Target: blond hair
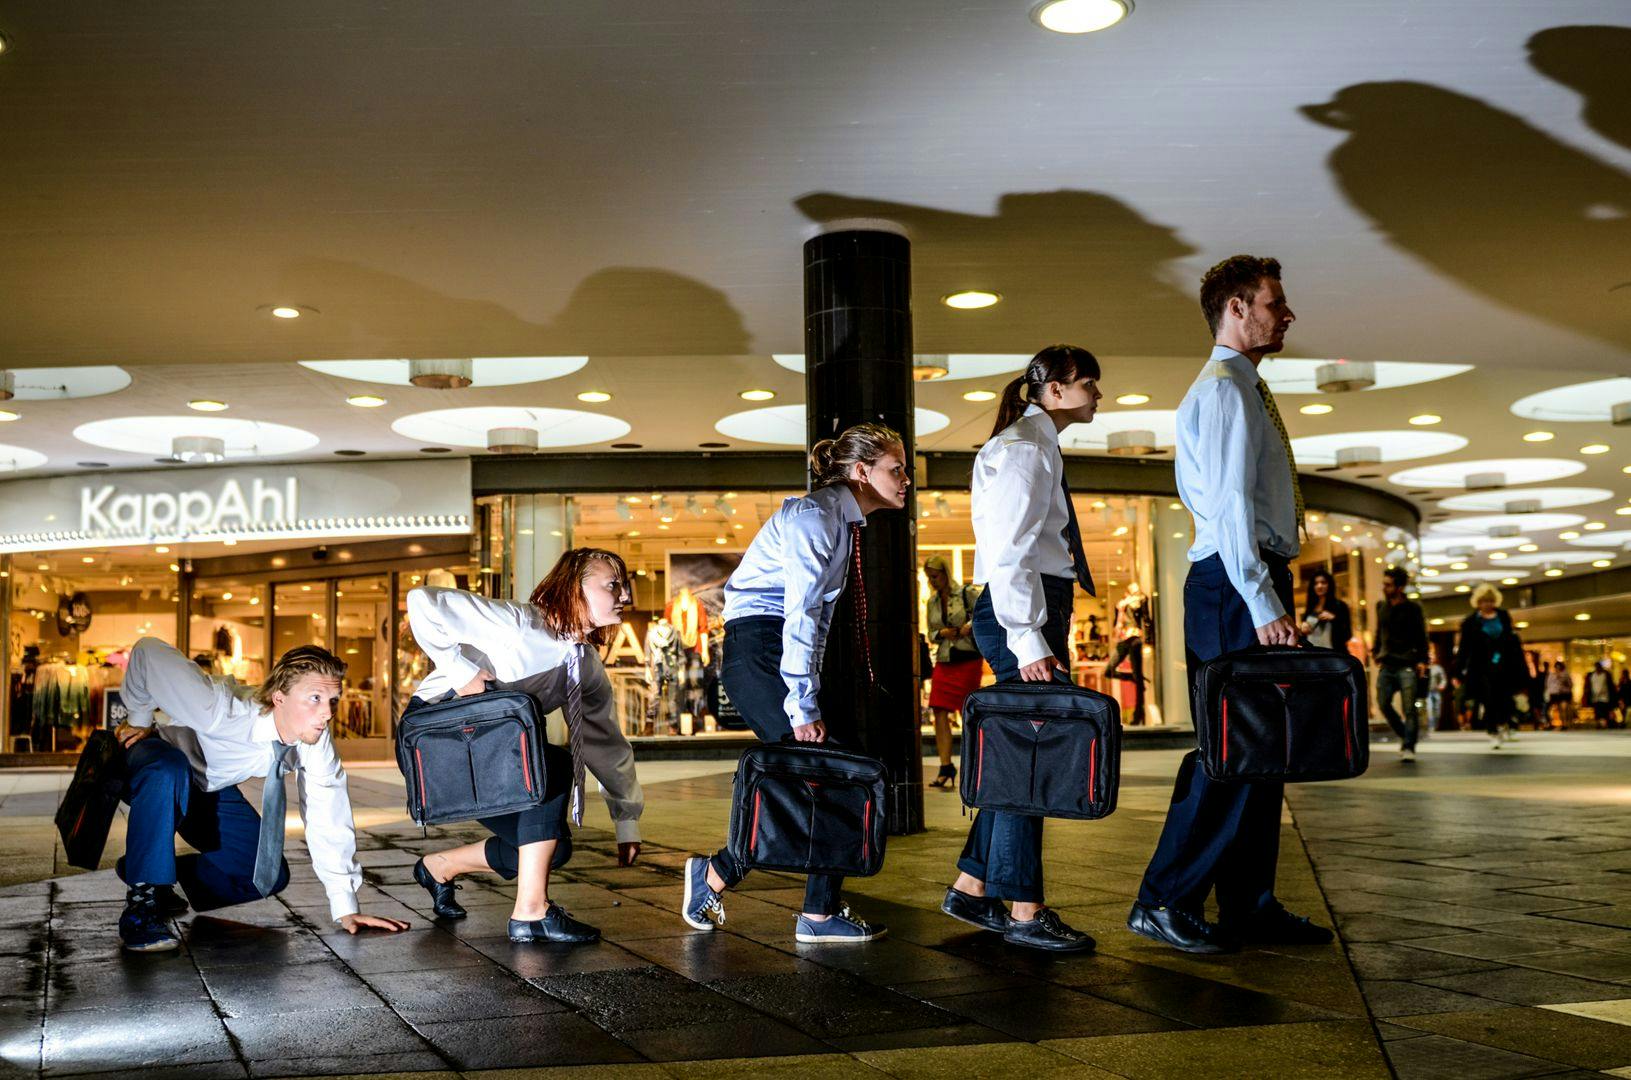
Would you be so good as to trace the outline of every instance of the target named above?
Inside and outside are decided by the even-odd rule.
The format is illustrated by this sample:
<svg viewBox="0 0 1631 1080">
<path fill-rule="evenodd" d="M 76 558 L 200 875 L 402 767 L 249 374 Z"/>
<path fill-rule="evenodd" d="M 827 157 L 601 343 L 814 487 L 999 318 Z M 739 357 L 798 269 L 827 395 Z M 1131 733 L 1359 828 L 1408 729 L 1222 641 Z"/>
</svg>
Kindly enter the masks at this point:
<svg viewBox="0 0 1631 1080">
<path fill-rule="evenodd" d="M 343 682 L 347 669 L 346 663 L 327 650 L 316 645 L 305 645 L 289 650 L 279 658 L 255 692 L 254 699 L 261 707 L 269 710 L 274 707 L 274 694 L 288 693 L 301 678 L 311 675 Z"/>
<path fill-rule="evenodd" d="M 885 425 L 873 423 L 864 423 L 847 428 L 834 439 L 819 440 L 811 449 L 809 456 L 814 488 L 821 488 L 848 481 L 851 468 L 857 464 L 872 465 L 887 453 L 896 452 L 904 458 L 904 442 L 900 434 Z"/>
<path fill-rule="evenodd" d="M 1502 602 L 1502 594 L 1498 588 L 1488 583 L 1481 583 L 1470 593 L 1470 605 L 1476 609 L 1483 599 L 1490 598 L 1498 608 Z"/>
</svg>

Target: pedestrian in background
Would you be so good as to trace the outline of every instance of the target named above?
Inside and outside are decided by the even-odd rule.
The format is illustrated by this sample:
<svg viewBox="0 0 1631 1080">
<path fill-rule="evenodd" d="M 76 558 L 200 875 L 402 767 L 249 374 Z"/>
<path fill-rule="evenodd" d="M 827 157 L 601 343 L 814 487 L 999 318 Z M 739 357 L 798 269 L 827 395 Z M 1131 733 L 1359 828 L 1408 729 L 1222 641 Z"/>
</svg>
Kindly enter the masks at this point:
<svg viewBox="0 0 1631 1080">
<path fill-rule="evenodd" d="M 1335 579 L 1328 569 L 1320 566 L 1310 575 L 1300 628 L 1311 645 L 1346 652 L 1352 633 L 1351 613 L 1347 604 L 1337 596 Z"/>
<path fill-rule="evenodd" d="M 925 603 L 925 613 L 934 655 L 929 705 L 933 719 L 939 771 L 931 786 L 950 791 L 956 779 L 957 771 L 952 761 L 952 714 L 960 714 L 967 695 L 980 686 L 985 665 L 973 637 L 972 611 L 979 593 L 978 587 L 952 580 L 947 559 L 935 554 L 924 562 L 924 573 L 934 593 Z"/>
<path fill-rule="evenodd" d="M 1485 731 L 1491 737 L 1491 750 L 1498 750 L 1509 737 L 1516 695 L 1524 689 L 1527 679 L 1522 646 L 1508 613 L 1500 605 L 1502 597 L 1498 589 L 1486 583 L 1478 586 L 1470 595 L 1474 611 L 1462 622 L 1455 663 L 1456 676 L 1465 689 L 1468 700 L 1475 703 Z"/>
<path fill-rule="evenodd" d="M 1407 597 L 1408 575 L 1401 567 L 1390 567 L 1383 573 L 1382 588 L 1384 603 L 1379 611 L 1375 653 L 1377 657 L 1376 695 L 1382 716 L 1400 739 L 1400 761 L 1414 762 L 1419 729 L 1418 691 L 1426 674 L 1427 650 L 1428 643 L 1425 618 L 1419 605 Z M 1396 711 L 1393 700 L 1396 695 L 1402 712 Z"/>
</svg>

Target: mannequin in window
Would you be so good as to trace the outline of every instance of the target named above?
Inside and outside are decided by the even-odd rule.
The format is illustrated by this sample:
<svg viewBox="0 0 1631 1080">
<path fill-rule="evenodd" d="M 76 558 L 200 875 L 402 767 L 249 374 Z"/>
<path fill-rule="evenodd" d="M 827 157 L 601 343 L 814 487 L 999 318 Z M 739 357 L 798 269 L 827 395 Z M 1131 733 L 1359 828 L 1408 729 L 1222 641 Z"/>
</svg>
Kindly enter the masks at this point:
<svg viewBox="0 0 1631 1080">
<path fill-rule="evenodd" d="M 1135 725 L 1143 724 L 1145 717 L 1145 683 L 1142 650 L 1151 621 L 1149 600 L 1136 581 L 1128 582 L 1126 595 L 1116 604 L 1112 633 L 1115 643 L 1104 671 L 1104 677 L 1133 681 L 1135 698 L 1131 721 Z M 1124 659 L 1131 659 L 1131 672 L 1125 674 L 1117 670 Z"/>
<path fill-rule="evenodd" d="M 659 616 L 648 628 L 645 638 L 647 697 L 646 719 L 653 722 L 658 715 L 660 704 L 666 695 L 671 695 L 675 688 L 681 660 L 681 645 L 678 631 L 666 616 Z M 677 710 L 670 708 L 670 716 L 676 715 Z"/>
</svg>

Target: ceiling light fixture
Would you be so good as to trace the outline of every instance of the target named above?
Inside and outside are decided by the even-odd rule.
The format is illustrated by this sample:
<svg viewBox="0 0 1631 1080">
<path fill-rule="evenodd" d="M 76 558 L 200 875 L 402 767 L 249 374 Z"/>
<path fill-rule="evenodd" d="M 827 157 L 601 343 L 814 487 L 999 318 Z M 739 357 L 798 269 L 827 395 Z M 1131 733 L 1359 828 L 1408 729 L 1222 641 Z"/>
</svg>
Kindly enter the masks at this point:
<svg viewBox="0 0 1631 1080">
<path fill-rule="evenodd" d="M 1138 393 L 1129 393 L 1118 396 L 1115 400 L 1117 404 L 1122 405 L 1133 406 L 1145 404 L 1150 401 L 1149 395 Z"/>
<path fill-rule="evenodd" d="M 1520 579 L 1515 577 L 1509 577 L 1501 579 L 1502 585 L 1510 586 L 1519 584 Z"/>
<path fill-rule="evenodd" d="M 178 461 L 189 463 L 214 463 L 225 459 L 225 443 L 223 439 L 210 436 L 177 436 L 172 439 L 172 458 Z"/>
<path fill-rule="evenodd" d="M 1571 540 L 1578 539 L 1582 533 L 1574 530 L 1568 530 L 1559 533 L 1559 538 L 1563 540 Z"/>
<path fill-rule="evenodd" d="M 441 390 L 460 389 L 473 385 L 473 360 L 466 358 L 409 360 L 409 383 L 417 387 Z"/>
<path fill-rule="evenodd" d="M 1519 546 L 1518 551 L 1526 553 L 1532 553 L 1539 550 L 1538 544 L 1528 543 Z"/>
<path fill-rule="evenodd" d="M 0 54 L 3 54 L 10 49 L 10 43 L 8 38 L 4 34 L 0 34 Z"/>
<path fill-rule="evenodd" d="M 1513 624 L 1516 629 L 1527 629 L 1530 625 L 1528 621 L 1518 621 Z"/>
<path fill-rule="evenodd" d="M 962 395 L 963 399 L 970 402 L 979 403 L 988 402 L 995 399 L 997 395 L 994 391 L 986 390 L 974 390 L 966 392 Z"/>
<path fill-rule="evenodd" d="M 1442 417 L 1438 415 L 1429 413 L 1423 413 L 1409 418 L 1408 423 L 1414 426 L 1429 426 L 1438 424 L 1442 421 Z"/>
<path fill-rule="evenodd" d="M 12 422 L 20 419 L 20 414 L 9 410 L 0 410 L 0 422 Z"/>
<path fill-rule="evenodd" d="M 1332 412 L 1334 407 L 1325 403 L 1315 403 L 1302 406 L 1299 410 L 1300 414 L 1312 416 L 1328 414 Z"/>
<path fill-rule="evenodd" d="M 774 399 L 776 396 L 775 392 L 767 389 L 749 389 L 739 392 L 739 396 L 742 400 L 753 401 L 766 401 Z"/>
<path fill-rule="evenodd" d="M 603 403 L 612 400 L 612 395 L 608 392 L 596 390 L 590 390 L 578 393 L 576 396 L 578 400 L 587 403 Z"/>
<path fill-rule="evenodd" d="M 1538 443 L 1550 441 L 1555 437 L 1553 432 L 1548 431 L 1533 431 L 1522 435 L 1523 441 L 1533 443 Z"/>
<path fill-rule="evenodd" d="M 270 309 L 270 314 L 274 317 L 279 319 L 288 320 L 298 319 L 302 314 L 301 309 L 291 306 L 275 306 Z"/>
<path fill-rule="evenodd" d="M 1562 576 L 1564 572 L 1561 568 L 1553 567 L 1544 571 L 1544 576 L 1553 578 Z"/>
<path fill-rule="evenodd" d="M 189 408 L 202 412 L 216 412 L 225 411 L 229 407 L 226 402 L 210 399 L 194 399 L 187 403 Z"/>
<path fill-rule="evenodd" d="M 1613 559 L 1599 559 L 1594 561 L 1590 564 L 1594 567 L 1600 569 L 1610 567 L 1613 563 Z"/>
<path fill-rule="evenodd" d="M 368 394 L 349 395 L 345 400 L 347 404 L 361 408 L 377 408 L 387 404 L 387 399 L 378 395 Z"/>
<path fill-rule="evenodd" d="M 1583 612 L 1575 614 L 1574 619 L 1581 622 L 1588 621 L 1593 617 L 1589 613 Z"/>
<path fill-rule="evenodd" d="M 1090 33 L 1106 29 L 1120 22 L 1131 13 L 1133 6 L 1132 0 L 1048 0 L 1032 9 L 1031 18 L 1037 25 L 1052 32 L 1071 35 Z"/>
<path fill-rule="evenodd" d="M 941 297 L 942 304 L 957 310 L 977 310 L 992 307 L 1001 301 L 1001 293 L 979 290 L 964 290 Z"/>
<path fill-rule="evenodd" d="M 1315 374 L 1316 389 L 1326 393 L 1340 393 L 1367 390 L 1376 384 L 1375 364 L 1368 362 L 1353 362 L 1343 359 L 1317 367 Z"/>
<path fill-rule="evenodd" d="M 914 381 L 931 381 L 945 378 L 949 373 L 949 358 L 945 355 L 914 355 L 912 362 L 912 377 Z"/>
<path fill-rule="evenodd" d="M 1583 455 L 1598 455 L 1607 453 L 1612 449 L 1608 444 L 1594 443 L 1580 447 L 1579 452 Z"/>
</svg>

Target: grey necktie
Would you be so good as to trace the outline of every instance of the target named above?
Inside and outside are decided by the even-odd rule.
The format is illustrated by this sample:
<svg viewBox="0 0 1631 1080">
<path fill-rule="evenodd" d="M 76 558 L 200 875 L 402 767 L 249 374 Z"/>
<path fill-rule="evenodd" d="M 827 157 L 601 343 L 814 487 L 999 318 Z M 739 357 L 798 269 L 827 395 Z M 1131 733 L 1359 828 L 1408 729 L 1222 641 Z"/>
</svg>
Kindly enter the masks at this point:
<svg viewBox="0 0 1631 1080">
<path fill-rule="evenodd" d="M 573 771 L 572 789 L 569 795 L 569 816 L 575 826 L 582 825 L 585 774 L 582 752 L 583 705 L 581 684 L 582 652 L 583 646 L 578 644 L 569 661 L 568 670 L 567 700 L 564 710 Z"/>
<path fill-rule="evenodd" d="M 284 777 L 294 766 L 295 746 L 286 746 L 280 742 L 273 744 L 272 763 L 265 780 L 261 810 L 261 822 L 252 882 L 262 897 L 270 896 L 280 874 L 285 839 L 286 795 Z"/>
</svg>

